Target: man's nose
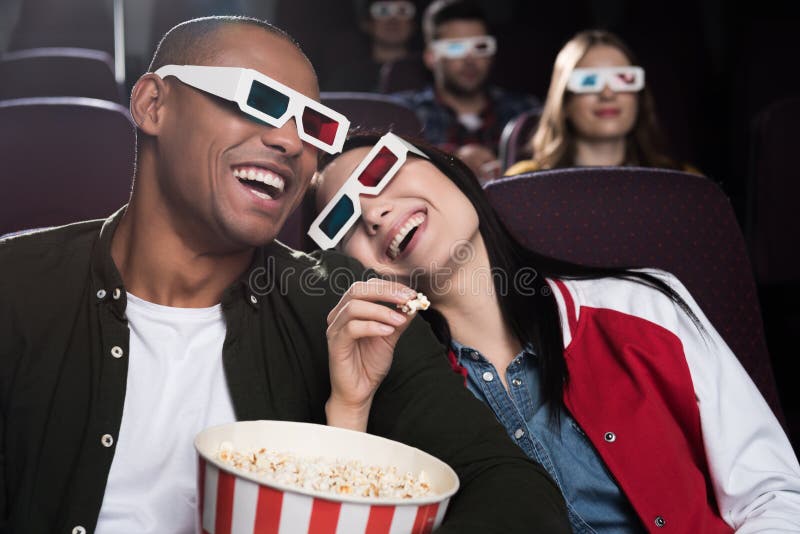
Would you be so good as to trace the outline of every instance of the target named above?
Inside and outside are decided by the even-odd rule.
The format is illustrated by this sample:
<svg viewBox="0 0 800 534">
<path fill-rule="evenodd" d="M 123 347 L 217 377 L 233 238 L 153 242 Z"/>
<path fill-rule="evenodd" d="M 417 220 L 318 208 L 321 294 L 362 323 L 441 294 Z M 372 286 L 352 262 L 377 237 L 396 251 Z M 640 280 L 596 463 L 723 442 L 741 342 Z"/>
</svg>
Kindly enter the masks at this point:
<svg viewBox="0 0 800 534">
<path fill-rule="evenodd" d="M 297 124 L 295 118 L 292 118 L 280 127 L 271 127 L 267 126 L 262 129 L 261 136 L 261 140 L 264 145 L 273 149 L 281 153 L 286 156 L 291 157 L 301 154 L 304 148 L 303 142 L 300 138 Z"/>
</svg>

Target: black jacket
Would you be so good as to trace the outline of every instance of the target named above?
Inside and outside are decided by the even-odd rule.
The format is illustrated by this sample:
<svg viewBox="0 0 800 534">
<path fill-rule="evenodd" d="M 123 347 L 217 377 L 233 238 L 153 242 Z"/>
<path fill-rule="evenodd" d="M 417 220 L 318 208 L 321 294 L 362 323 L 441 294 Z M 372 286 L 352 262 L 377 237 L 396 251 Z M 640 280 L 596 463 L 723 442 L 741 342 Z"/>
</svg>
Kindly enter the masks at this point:
<svg viewBox="0 0 800 534">
<path fill-rule="evenodd" d="M 110 254 L 111 238 L 123 211 L 104 221 L 85 222 L 0 241 L 0 470 L 0 532 L 39 533 L 70 533 L 78 525 L 91 534 L 95 528 L 115 447 L 104 436 L 118 437 L 126 386 L 129 333 L 125 316 L 126 292 Z M 490 411 L 465 390 L 460 377 L 451 372 L 442 349 L 423 320 L 416 318 L 397 346 L 391 370 L 375 396 L 368 431 L 407 443 L 441 458 L 456 470 L 462 484 L 440 532 L 464 533 L 569 532 L 563 500 L 553 482 L 511 442 Z M 225 292 L 222 303 L 227 329 L 223 350 L 223 363 L 234 409 L 238 420 L 278 419 L 325 423 L 324 406 L 330 392 L 325 331 L 326 316 L 351 281 L 365 272 L 355 261 L 336 253 L 322 253 L 317 258 L 293 251 L 276 242 L 255 251 L 252 268 Z"/>
</svg>

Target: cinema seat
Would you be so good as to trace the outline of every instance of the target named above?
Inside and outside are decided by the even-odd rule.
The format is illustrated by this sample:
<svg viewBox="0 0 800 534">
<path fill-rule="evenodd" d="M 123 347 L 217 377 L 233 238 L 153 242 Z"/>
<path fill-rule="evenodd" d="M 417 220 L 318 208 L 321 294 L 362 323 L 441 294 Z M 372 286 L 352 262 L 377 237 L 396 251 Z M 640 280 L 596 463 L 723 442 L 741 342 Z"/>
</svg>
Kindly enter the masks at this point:
<svg viewBox="0 0 800 534">
<path fill-rule="evenodd" d="M 3 192 L 0 196 L 0 235 L 18 230 L 60 225 L 81 220 L 106 217 L 127 202 L 133 174 L 134 156 L 134 127 L 126 109 L 117 104 L 101 100 L 67 97 L 43 97 L 0 101 L 0 187 Z"/>
<path fill-rule="evenodd" d="M 550 256 L 589 265 L 654 267 L 673 273 L 684 283 L 748 372 L 780 420 L 784 421 L 765 338 L 756 287 L 744 240 L 728 199 L 717 185 L 706 178 L 678 171 L 627 167 L 595 167 L 551 170 L 513 176 L 488 183 L 484 191 L 508 228 L 523 244 Z"/>
</svg>

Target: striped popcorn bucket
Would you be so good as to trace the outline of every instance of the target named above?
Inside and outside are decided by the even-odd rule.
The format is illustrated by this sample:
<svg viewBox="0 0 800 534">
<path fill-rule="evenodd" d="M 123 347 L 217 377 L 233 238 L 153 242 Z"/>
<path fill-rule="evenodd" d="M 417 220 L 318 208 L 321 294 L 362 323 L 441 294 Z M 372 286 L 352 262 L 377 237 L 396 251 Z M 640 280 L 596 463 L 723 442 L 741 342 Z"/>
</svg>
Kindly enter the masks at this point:
<svg viewBox="0 0 800 534">
<path fill-rule="evenodd" d="M 194 443 L 199 455 L 198 470 L 198 534 L 428 534 L 441 524 L 450 498 L 458 489 L 458 477 L 447 464 L 424 452 L 400 443 L 368 434 L 314 424 L 276 421 L 248 421 L 208 428 L 198 435 Z M 219 445 L 229 441 L 238 451 L 261 448 L 290 453 L 298 457 L 358 460 L 365 465 L 394 466 L 401 472 L 418 473 L 424 471 L 430 481 L 432 493 L 422 498 L 392 499 L 345 496 L 288 486 L 260 479 L 254 474 L 234 470 L 217 459 Z"/>
</svg>

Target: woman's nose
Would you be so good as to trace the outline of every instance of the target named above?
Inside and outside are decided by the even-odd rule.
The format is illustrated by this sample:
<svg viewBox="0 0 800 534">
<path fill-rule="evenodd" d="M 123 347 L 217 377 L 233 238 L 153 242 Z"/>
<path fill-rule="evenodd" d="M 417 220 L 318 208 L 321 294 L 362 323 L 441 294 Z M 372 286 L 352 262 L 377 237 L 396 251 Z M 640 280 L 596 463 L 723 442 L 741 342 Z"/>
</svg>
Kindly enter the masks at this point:
<svg viewBox="0 0 800 534">
<path fill-rule="evenodd" d="M 616 95 L 616 93 L 612 90 L 608 84 L 605 84 L 602 91 L 601 90 L 600 96 L 602 99 L 607 100 L 613 99 Z"/>
<path fill-rule="evenodd" d="M 383 224 L 387 221 L 388 216 L 392 210 L 391 204 L 374 197 L 373 198 L 361 196 L 362 219 L 369 235 L 375 235 Z"/>
</svg>

